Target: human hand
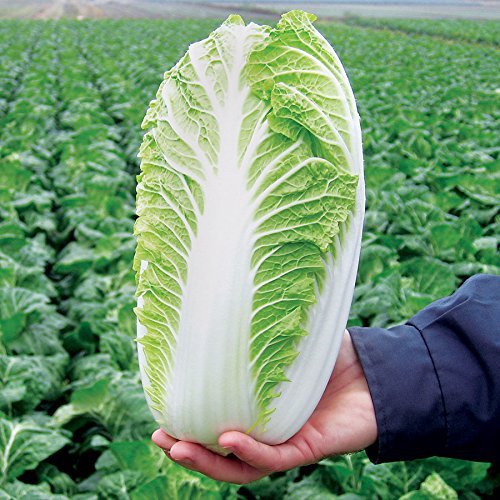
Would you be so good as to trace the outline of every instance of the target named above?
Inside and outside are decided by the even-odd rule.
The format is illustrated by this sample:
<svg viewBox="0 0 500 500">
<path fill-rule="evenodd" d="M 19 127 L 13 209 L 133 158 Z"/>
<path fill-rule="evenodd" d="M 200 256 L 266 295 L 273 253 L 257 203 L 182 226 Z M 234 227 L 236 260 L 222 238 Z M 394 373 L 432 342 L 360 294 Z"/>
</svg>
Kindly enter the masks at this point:
<svg viewBox="0 0 500 500">
<path fill-rule="evenodd" d="M 336 366 L 318 406 L 299 432 L 283 444 L 271 446 L 261 443 L 244 433 L 233 431 L 223 433 L 219 438 L 219 445 L 233 454 L 227 457 L 220 456 L 195 443 L 176 440 L 161 430 L 157 430 L 152 437 L 154 443 L 164 450 L 173 461 L 189 469 L 198 471 L 216 480 L 242 484 L 257 480 L 271 473 L 317 462 L 328 456 L 361 450 L 374 443 L 377 437 L 377 428 L 373 404 L 364 374 L 349 334 L 345 331 Z"/>
</svg>

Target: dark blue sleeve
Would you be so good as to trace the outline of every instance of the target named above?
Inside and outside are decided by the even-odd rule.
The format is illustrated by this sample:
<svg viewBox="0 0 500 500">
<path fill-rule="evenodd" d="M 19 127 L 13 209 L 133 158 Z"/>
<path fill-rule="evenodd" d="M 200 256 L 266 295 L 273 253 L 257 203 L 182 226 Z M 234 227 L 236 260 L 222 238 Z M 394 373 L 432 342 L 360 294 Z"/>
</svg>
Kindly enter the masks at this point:
<svg viewBox="0 0 500 500">
<path fill-rule="evenodd" d="M 451 296 L 434 302 L 410 319 L 406 324 L 388 329 L 354 327 L 349 330 L 367 379 L 375 409 L 378 431 L 378 442 L 366 450 L 370 459 L 376 463 L 436 456 L 459 458 L 478 461 L 498 461 L 500 457 L 500 276 L 478 275 L 469 279 Z"/>
</svg>

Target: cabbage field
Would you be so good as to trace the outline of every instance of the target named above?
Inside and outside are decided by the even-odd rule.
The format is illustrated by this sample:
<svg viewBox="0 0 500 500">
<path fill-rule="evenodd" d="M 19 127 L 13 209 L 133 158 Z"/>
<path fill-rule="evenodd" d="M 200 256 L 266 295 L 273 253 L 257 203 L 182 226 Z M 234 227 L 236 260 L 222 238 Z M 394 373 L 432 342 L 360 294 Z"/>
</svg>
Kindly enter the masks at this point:
<svg viewBox="0 0 500 500">
<path fill-rule="evenodd" d="M 218 483 L 173 464 L 148 439 L 155 426 L 144 399 L 135 351 L 135 278 L 133 273 L 135 192 L 142 117 L 166 70 L 176 62 L 191 42 L 205 37 L 220 21 L 0 21 L 0 499 L 220 499 L 408 499 L 498 498 L 500 491 L 499 466 L 438 458 L 373 466 L 363 453 L 334 458 L 242 486 Z M 499 274 L 499 131 L 498 32 L 493 24 L 465 21 L 460 31 L 459 22 L 427 21 L 418 31 L 411 22 L 354 22 L 318 24 L 345 63 L 357 98 L 363 129 L 367 191 L 367 209 L 361 261 L 350 325 L 388 326 L 401 322 L 433 300 L 453 292 L 468 276 L 483 272 Z"/>
</svg>

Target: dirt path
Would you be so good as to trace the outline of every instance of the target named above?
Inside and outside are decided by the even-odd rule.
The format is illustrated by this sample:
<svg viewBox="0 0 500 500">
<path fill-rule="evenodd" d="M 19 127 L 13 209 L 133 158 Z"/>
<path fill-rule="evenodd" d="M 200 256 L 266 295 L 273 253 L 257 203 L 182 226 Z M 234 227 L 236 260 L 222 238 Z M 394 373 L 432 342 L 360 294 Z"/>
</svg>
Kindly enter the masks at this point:
<svg viewBox="0 0 500 500">
<path fill-rule="evenodd" d="M 39 9 L 35 11 L 31 17 L 34 19 L 40 19 L 44 20 L 51 19 L 59 19 L 63 16 L 65 0 L 54 0 L 50 3 L 48 3 Z"/>
<path fill-rule="evenodd" d="M 101 7 L 93 2 L 78 0 L 53 0 L 45 5 L 34 10 L 34 11 L 30 17 L 34 19 L 40 19 L 45 20 L 50 19 L 73 18 L 77 19 L 94 18 L 100 18 L 104 17 L 104 13 Z"/>
</svg>

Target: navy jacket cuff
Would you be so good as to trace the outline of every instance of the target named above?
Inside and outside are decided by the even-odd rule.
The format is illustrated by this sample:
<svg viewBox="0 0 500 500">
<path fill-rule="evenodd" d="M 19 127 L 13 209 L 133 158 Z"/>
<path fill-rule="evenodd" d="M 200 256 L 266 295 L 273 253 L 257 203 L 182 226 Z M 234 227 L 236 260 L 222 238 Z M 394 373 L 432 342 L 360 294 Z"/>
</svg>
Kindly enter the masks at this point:
<svg viewBox="0 0 500 500">
<path fill-rule="evenodd" d="M 373 401 L 378 429 L 378 441 L 366 450 L 371 461 L 377 463 L 413 459 L 435 455 L 446 448 L 446 415 L 440 383 L 433 361 L 425 341 L 419 330 L 413 325 L 406 324 L 389 329 L 353 327 L 348 329 L 365 374 Z"/>
</svg>

